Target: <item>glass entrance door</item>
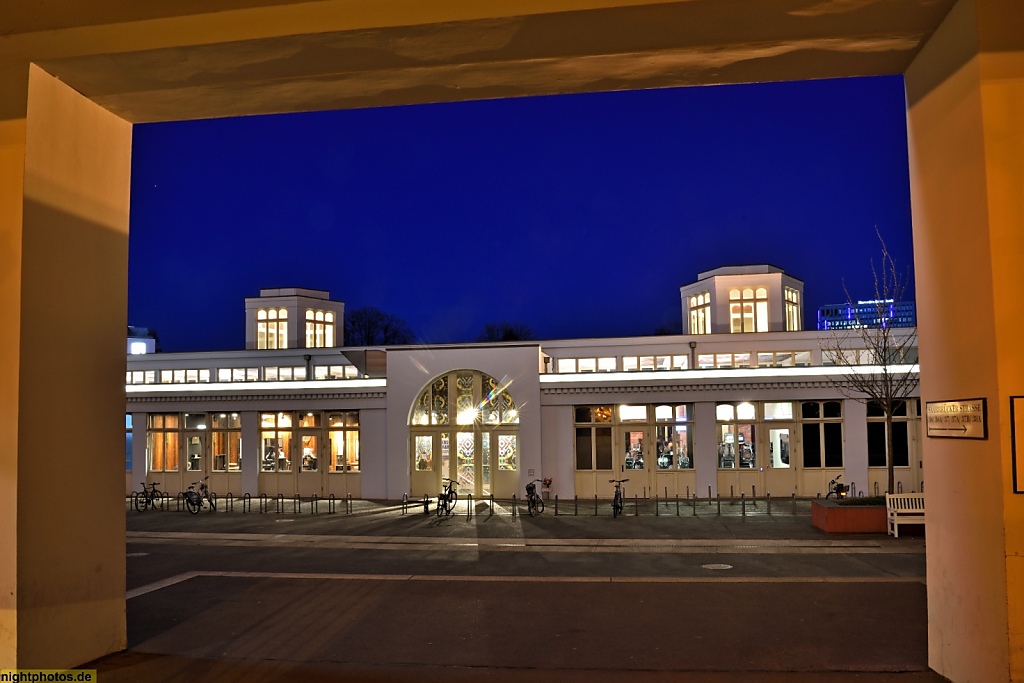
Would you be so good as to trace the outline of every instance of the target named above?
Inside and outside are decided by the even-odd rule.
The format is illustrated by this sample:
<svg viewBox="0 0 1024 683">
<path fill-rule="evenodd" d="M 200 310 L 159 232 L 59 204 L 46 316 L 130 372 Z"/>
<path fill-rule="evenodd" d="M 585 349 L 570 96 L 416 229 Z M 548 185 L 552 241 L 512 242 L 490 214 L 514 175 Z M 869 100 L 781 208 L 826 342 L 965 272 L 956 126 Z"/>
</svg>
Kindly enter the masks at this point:
<svg viewBox="0 0 1024 683">
<path fill-rule="evenodd" d="M 793 456 L 791 439 L 795 429 L 795 425 L 786 425 L 773 424 L 766 429 L 768 438 L 765 477 L 765 489 L 775 495 L 789 495 L 796 491 L 797 477 L 797 464 Z"/>
<path fill-rule="evenodd" d="M 204 478 L 209 473 L 205 455 L 205 432 L 184 432 L 185 457 L 180 487 L 180 491 L 185 491 L 189 485 Z"/>
<path fill-rule="evenodd" d="M 324 496 L 323 477 L 323 465 L 319 446 L 320 442 L 319 433 L 298 432 L 298 451 L 297 455 L 298 465 L 296 469 L 298 477 L 297 486 L 297 492 L 303 496 L 310 496 L 314 494 Z"/>
<path fill-rule="evenodd" d="M 651 441 L 648 437 L 648 429 L 623 429 L 619 442 L 619 461 L 613 473 L 616 479 L 630 479 L 629 487 L 641 497 L 646 497 L 651 489 L 651 483 L 649 479 L 649 472 L 653 467 L 651 460 Z"/>
<path fill-rule="evenodd" d="M 475 432 L 457 432 L 456 437 L 456 470 L 455 477 L 458 493 L 476 493 L 476 476 L 477 472 L 475 459 L 476 455 Z"/>
</svg>

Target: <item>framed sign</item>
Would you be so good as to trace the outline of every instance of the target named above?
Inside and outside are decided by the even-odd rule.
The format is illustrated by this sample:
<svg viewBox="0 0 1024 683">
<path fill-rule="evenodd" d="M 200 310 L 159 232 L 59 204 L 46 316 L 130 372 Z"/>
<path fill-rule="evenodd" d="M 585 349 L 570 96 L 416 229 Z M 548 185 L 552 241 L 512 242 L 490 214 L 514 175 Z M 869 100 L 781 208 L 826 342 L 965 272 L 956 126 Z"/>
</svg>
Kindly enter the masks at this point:
<svg viewBox="0 0 1024 683">
<path fill-rule="evenodd" d="M 1024 448 L 1024 444 L 1019 444 L 1018 438 L 1024 438 L 1024 396 L 1012 396 L 1010 400 L 1010 416 L 1011 438 L 1013 491 L 1016 495 L 1024 493 L 1024 482 L 1022 478 L 1024 474 L 1021 470 L 1024 465 L 1024 454 L 1021 458 L 1022 462 L 1018 462 L 1019 449 Z"/>
<path fill-rule="evenodd" d="M 987 439 L 987 404 L 985 398 L 927 402 L 925 412 L 927 438 Z"/>
</svg>

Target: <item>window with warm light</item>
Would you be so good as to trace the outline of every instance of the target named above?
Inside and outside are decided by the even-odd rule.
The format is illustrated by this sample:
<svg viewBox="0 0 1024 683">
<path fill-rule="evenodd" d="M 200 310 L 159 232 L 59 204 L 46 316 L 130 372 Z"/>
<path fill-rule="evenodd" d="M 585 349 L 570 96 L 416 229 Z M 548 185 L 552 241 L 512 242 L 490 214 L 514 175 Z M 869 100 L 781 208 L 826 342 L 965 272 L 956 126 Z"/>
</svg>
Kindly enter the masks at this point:
<svg viewBox="0 0 1024 683">
<path fill-rule="evenodd" d="M 306 348 L 334 348 L 335 329 L 333 312 L 327 311 L 307 309 L 305 313 L 305 326 Z"/>
<path fill-rule="evenodd" d="M 723 469 L 757 469 L 755 432 L 755 423 L 757 415 L 757 405 L 747 402 L 739 403 L 720 403 L 716 405 L 718 452 L 718 468 Z"/>
<path fill-rule="evenodd" d="M 732 333 L 769 332 L 767 289 L 763 287 L 749 288 L 736 288 L 729 290 L 730 329 Z"/>
<path fill-rule="evenodd" d="M 690 334 L 711 334 L 711 304 L 710 292 L 708 291 L 691 296 L 689 300 L 690 322 Z"/>
<path fill-rule="evenodd" d="M 258 309 L 256 313 L 257 319 L 257 349 L 288 349 L 287 340 L 287 320 L 288 314 L 286 309 Z"/>
<path fill-rule="evenodd" d="M 784 291 L 786 323 L 786 331 L 800 331 L 802 328 L 800 310 L 800 294 L 798 290 L 792 288 L 786 287 Z"/>
</svg>

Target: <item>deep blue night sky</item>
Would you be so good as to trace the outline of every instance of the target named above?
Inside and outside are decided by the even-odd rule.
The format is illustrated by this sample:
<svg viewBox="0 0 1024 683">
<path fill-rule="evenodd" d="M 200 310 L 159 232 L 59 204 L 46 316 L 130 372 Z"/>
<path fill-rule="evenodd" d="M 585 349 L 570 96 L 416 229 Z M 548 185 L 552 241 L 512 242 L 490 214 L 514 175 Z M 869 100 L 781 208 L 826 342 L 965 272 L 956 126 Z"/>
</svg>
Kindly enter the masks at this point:
<svg viewBox="0 0 1024 683">
<path fill-rule="evenodd" d="M 244 298 L 270 286 L 327 289 L 349 309 L 372 305 L 406 319 L 422 343 L 472 341 L 488 321 L 526 322 L 540 339 L 650 334 L 666 323 L 681 329 L 679 287 L 695 280 L 698 272 L 724 265 L 770 263 L 805 281 L 805 326 L 813 329 L 817 306 L 844 301 L 843 279 L 855 299 L 872 297 L 869 259 L 878 258 L 877 225 L 899 265 L 912 266 L 905 102 L 901 76 L 830 81 L 652 90 L 142 125 L 135 126 L 129 270 L 129 324 L 156 328 L 165 352 L 244 348 Z"/>
</svg>

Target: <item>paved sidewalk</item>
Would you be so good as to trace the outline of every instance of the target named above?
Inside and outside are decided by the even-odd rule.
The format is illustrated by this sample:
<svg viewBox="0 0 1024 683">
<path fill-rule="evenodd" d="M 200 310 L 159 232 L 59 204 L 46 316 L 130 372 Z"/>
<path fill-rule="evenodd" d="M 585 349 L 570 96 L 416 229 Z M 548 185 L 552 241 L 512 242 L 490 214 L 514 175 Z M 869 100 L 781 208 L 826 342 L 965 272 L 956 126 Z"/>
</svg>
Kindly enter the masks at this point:
<svg viewBox="0 0 1024 683">
<path fill-rule="evenodd" d="M 894 539 L 883 534 L 830 536 L 811 527 L 806 500 L 772 509 L 748 507 L 746 516 L 723 501 L 723 515 L 705 500 L 702 508 L 663 506 L 656 517 L 652 505 L 640 502 L 633 514 L 613 519 L 604 505 L 554 517 L 552 506 L 539 518 L 512 516 L 507 506 L 474 505 L 447 519 L 386 503 L 354 502 L 352 513 L 311 514 L 307 501 L 300 514 L 268 512 L 204 512 L 197 515 L 171 511 L 128 514 L 128 608 L 129 650 L 94 662 L 102 681 L 287 681 L 294 680 L 441 681 L 661 681 L 928 682 L 945 680 L 927 669 L 923 536 Z"/>
</svg>

